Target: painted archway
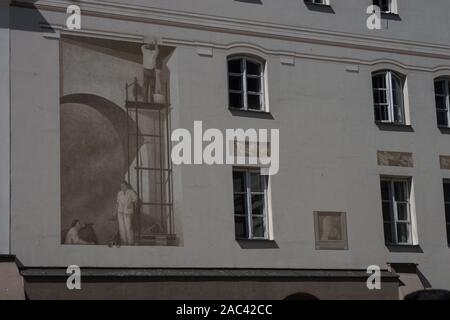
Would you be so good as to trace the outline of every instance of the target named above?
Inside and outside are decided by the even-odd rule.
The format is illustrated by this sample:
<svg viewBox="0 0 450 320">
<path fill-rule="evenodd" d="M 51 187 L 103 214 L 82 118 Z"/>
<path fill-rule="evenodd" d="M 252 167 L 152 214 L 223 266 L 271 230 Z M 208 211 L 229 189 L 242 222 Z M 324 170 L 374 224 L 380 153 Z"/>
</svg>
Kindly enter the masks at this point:
<svg viewBox="0 0 450 320">
<path fill-rule="evenodd" d="M 128 168 L 128 143 L 131 147 L 136 145 L 134 141 L 128 142 L 127 123 L 130 129 L 136 124 L 127 114 L 125 110 L 108 100 L 99 96 L 88 94 L 74 94 L 61 98 L 60 111 L 61 202 L 61 230 L 66 230 L 74 219 L 78 219 L 84 224 L 92 224 L 98 239 L 98 244 L 105 244 L 113 238 L 117 228 L 114 219 L 117 193 L 120 187 L 120 182 L 125 178 Z M 136 149 L 130 148 L 130 156 L 131 162 L 136 155 Z"/>
</svg>

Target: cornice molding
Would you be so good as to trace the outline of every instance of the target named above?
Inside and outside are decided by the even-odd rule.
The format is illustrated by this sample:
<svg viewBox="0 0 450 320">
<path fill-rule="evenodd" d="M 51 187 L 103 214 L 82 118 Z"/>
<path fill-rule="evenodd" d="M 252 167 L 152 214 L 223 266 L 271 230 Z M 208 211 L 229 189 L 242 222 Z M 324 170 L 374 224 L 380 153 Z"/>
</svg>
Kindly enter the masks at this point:
<svg viewBox="0 0 450 320">
<path fill-rule="evenodd" d="M 59 39 L 61 34 L 66 35 L 78 36 L 99 38 L 106 39 L 121 41 L 141 43 L 145 42 L 144 41 L 144 36 L 124 33 L 97 30 L 87 29 L 85 28 L 81 30 L 67 30 L 64 26 L 55 24 L 41 23 L 40 27 L 45 37 Z"/>
<path fill-rule="evenodd" d="M 329 56 L 289 51 L 275 50 L 270 50 L 258 45 L 247 43 L 237 43 L 221 44 L 209 42 L 190 41 L 190 40 L 170 38 L 162 37 L 161 44 L 169 46 L 195 48 L 197 51 L 202 49 L 211 49 L 234 52 L 251 53 L 257 54 L 266 59 L 270 56 L 279 56 L 281 60 L 284 58 L 293 59 L 290 65 L 295 64 L 295 58 L 340 63 L 350 65 L 363 65 L 371 67 L 375 67 L 378 65 L 383 68 L 390 66 L 399 68 L 405 70 L 410 70 L 446 74 L 450 74 L 450 65 L 441 65 L 434 67 L 426 67 L 414 65 L 407 65 L 392 59 L 380 59 L 368 60 Z M 106 31 L 88 29 L 76 30 L 73 31 L 65 29 L 62 25 L 50 25 L 43 22 L 40 26 L 44 37 L 51 39 L 59 39 L 61 34 L 66 35 L 89 37 L 108 39 L 122 41 L 144 43 L 144 36 Z"/>
<path fill-rule="evenodd" d="M 445 45 L 372 36 L 370 37 L 360 34 L 347 33 L 325 30 L 270 23 L 259 21 L 246 20 L 179 11 L 143 6 L 116 3 L 112 2 L 95 0 L 87 0 L 78 3 L 84 15 L 103 17 L 107 18 L 149 23 L 216 32 L 235 34 L 290 41 L 366 50 L 402 54 L 441 59 L 450 60 L 450 46 Z M 34 5 L 37 9 L 61 12 L 65 12 L 68 5 L 74 3 L 63 0 L 39 0 L 33 3 L 33 0 L 19 0 L 11 2 L 13 5 L 22 6 Z"/>
<path fill-rule="evenodd" d="M 254 44 L 244 43 L 217 44 L 208 42 L 189 41 L 181 39 L 163 38 L 162 42 L 167 45 L 171 46 L 202 47 L 208 47 L 219 50 L 235 50 L 233 51 L 239 50 L 243 53 L 250 51 L 260 52 L 263 56 L 272 56 L 289 57 L 331 62 L 353 65 L 364 65 L 372 67 L 376 67 L 378 65 L 390 65 L 407 70 L 411 70 L 429 72 L 440 72 L 445 71 L 450 72 L 450 65 L 441 65 L 434 67 L 426 67 L 414 65 L 408 65 L 395 60 L 386 58 L 382 59 L 367 60 L 321 55 L 289 51 L 271 50 L 265 48 Z"/>
</svg>

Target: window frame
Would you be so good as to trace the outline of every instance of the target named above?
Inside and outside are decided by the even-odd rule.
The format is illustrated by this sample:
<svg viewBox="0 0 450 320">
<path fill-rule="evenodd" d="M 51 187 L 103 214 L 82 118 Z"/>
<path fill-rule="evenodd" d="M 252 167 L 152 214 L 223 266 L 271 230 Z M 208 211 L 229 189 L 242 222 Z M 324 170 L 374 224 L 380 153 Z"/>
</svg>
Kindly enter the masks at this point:
<svg viewBox="0 0 450 320">
<path fill-rule="evenodd" d="M 407 178 L 391 177 L 381 177 L 380 180 L 381 200 L 382 206 L 383 223 L 384 237 L 386 245 L 409 246 L 414 245 L 414 240 L 412 202 L 412 194 L 411 179 Z M 398 224 L 406 224 L 408 227 L 408 242 L 399 242 L 397 228 Z M 397 201 L 395 195 L 395 183 L 400 183 L 407 187 L 403 191 L 407 200 L 403 201 Z M 402 220 L 398 219 L 398 204 L 406 204 L 407 220 Z M 389 185 L 388 191 L 389 193 L 389 200 L 383 199 L 383 192 L 382 183 L 386 181 Z M 395 242 L 391 242 L 386 239 L 386 224 L 390 224 L 391 233 L 391 237 Z M 384 204 L 389 203 L 389 212 L 390 220 L 384 220 Z"/>
<path fill-rule="evenodd" d="M 394 71 L 390 70 L 380 70 L 372 73 L 372 92 L 373 96 L 374 112 L 375 122 L 385 124 L 406 125 L 405 83 L 405 79 L 400 75 Z M 375 91 L 384 91 L 385 93 L 386 103 L 380 103 L 375 101 Z M 384 88 L 375 88 L 374 83 L 374 79 L 380 76 L 384 76 L 384 80 L 386 85 Z M 382 109 L 387 108 L 388 120 L 377 119 L 377 109 Z M 394 90 L 394 81 L 398 81 L 400 92 L 401 93 L 397 93 L 399 100 L 397 104 L 394 104 L 394 95 L 396 90 Z M 396 114 L 397 112 L 396 108 L 397 108 L 400 116 L 400 120 L 396 120 Z"/>
<path fill-rule="evenodd" d="M 386 14 L 398 14 L 398 7 L 397 0 L 373 0 L 373 5 L 374 5 L 378 6 L 381 10 L 381 13 Z M 379 2 L 384 2 L 382 1 L 386 1 L 385 7 L 386 5 L 388 9 L 387 10 L 383 10 L 383 4 Z"/>
<path fill-rule="evenodd" d="M 264 59 L 242 54 L 237 55 L 232 55 L 227 58 L 227 75 L 228 97 L 228 105 L 230 109 L 237 110 L 253 112 L 268 112 L 267 108 L 266 97 L 266 63 Z M 261 70 L 260 75 L 247 75 L 247 61 L 254 63 L 259 65 Z M 248 95 L 260 96 L 260 109 L 253 109 L 248 107 Z M 248 87 L 247 80 L 260 78 L 260 92 L 248 91 Z M 231 105 L 231 101 L 230 96 L 231 93 L 239 94 L 240 92 L 242 95 L 242 108 L 237 107 Z M 240 60 L 242 70 L 242 74 L 240 73 L 232 73 L 229 69 L 229 65 L 230 61 L 235 61 Z M 242 90 L 235 90 L 230 88 L 230 76 L 236 77 L 240 77 L 241 84 L 242 86 Z"/>
<path fill-rule="evenodd" d="M 435 93 L 435 103 L 437 122 L 438 127 L 443 128 L 450 128 L 450 78 L 445 77 L 441 77 L 436 79 L 435 79 L 434 83 Z M 436 99 L 438 96 L 443 97 L 445 97 L 445 109 L 439 108 L 438 109 L 437 99 Z M 445 111 L 447 124 L 443 125 L 439 123 L 439 118 L 438 114 L 439 112 L 444 113 Z M 444 82 L 444 93 L 442 94 L 438 94 L 436 88 L 436 84 L 440 82 Z"/>
<path fill-rule="evenodd" d="M 260 168 L 233 168 L 233 176 L 235 172 L 244 173 L 244 191 L 240 192 L 236 192 L 234 189 L 234 176 L 233 179 L 233 200 L 236 195 L 245 195 L 245 214 L 241 215 L 237 215 L 233 204 L 233 217 L 245 217 L 247 237 L 241 237 L 237 235 L 235 230 L 235 236 L 236 240 L 270 240 L 270 221 L 268 212 L 269 204 L 269 200 L 268 196 L 269 190 L 269 176 L 261 175 Z M 252 195 L 262 195 L 264 199 L 263 215 L 255 215 L 251 212 L 253 208 L 252 203 Z M 255 217 L 262 218 L 264 227 L 264 237 L 255 237 L 253 234 L 253 218 Z M 255 173 L 259 175 L 263 191 L 257 192 L 252 192 L 251 187 L 251 175 Z M 236 228 L 236 219 L 234 221 Z"/>
</svg>

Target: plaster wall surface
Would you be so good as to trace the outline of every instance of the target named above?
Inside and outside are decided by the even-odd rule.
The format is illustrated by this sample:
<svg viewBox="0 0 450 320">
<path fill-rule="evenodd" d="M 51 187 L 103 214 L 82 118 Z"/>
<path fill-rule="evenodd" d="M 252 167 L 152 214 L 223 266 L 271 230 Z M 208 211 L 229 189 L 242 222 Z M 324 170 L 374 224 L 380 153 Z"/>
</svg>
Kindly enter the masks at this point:
<svg viewBox="0 0 450 320">
<path fill-rule="evenodd" d="M 366 30 L 364 10 L 368 4 L 353 0 L 332 2 L 335 14 L 309 12 L 301 1 L 287 1 L 281 7 L 278 1 L 265 1 L 260 5 L 231 1 L 191 1 L 154 1 L 152 6 L 252 20 L 314 27 L 323 29 L 436 44 L 422 46 L 425 54 L 411 48 L 411 54 L 404 53 L 402 42 L 379 40 L 398 49 L 370 48 L 357 46 L 249 35 L 245 32 L 231 32 L 180 27 L 170 24 L 85 16 L 82 23 L 86 30 L 104 30 L 113 34 L 158 37 L 165 43 L 176 46 L 171 63 L 172 128 L 192 129 L 194 120 L 202 120 L 204 128 L 280 128 L 280 172 L 271 178 L 273 231 L 276 246 L 258 245 L 249 250 L 234 240 L 232 167 L 228 166 L 183 166 L 175 168 L 175 208 L 180 216 L 184 235 L 184 247 L 133 247 L 120 249 L 103 247 L 64 247 L 59 244 L 60 221 L 59 130 L 59 39 L 44 37 L 30 9 L 13 8 L 12 17 L 16 24 L 11 36 L 12 46 L 12 249 L 26 266 L 65 266 L 71 264 L 95 267 L 171 267 L 364 269 L 373 264 L 385 267 L 387 263 L 416 263 L 433 287 L 450 289 L 450 280 L 446 266 L 450 265 L 450 253 L 446 240 L 442 178 L 450 178 L 450 172 L 440 170 L 439 155 L 450 153 L 450 139 L 438 130 L 436 121 L 433 78 L 450 74 L 450 59 L 433 52 L 447 52 L 448 33 L 435 31 L 447 29 L 450 2 L 438 0 L 432 6 L 417 0 L 401 1 L 399 21 L 389 21 L 389 29 L 376 33 Z M 237 53 L 256 54 L 266 60 L 271 119 L 232 115 L 228 109 L 227 84 L 227 56 Z M 413 250 L 392 251 L 384 245 L 379 175 L 412 176 L 419 246 Z M 412 131 L 381 130 L 374 122 L 371 73 L 384 68 L 393 69 L 407 77 L 408 112 Z M 314 211 L 346 211 L 349 251 L 316 251 L 314 241 Z M 380 167 L 377 163 L 377 150 L 413 153 L 415 167 Z M 61 13 L 42 10 L 41 14 L 51 24 L 61 24 L 65 17 Z M 198 43 L 213 47 L 213 55 L 208 58 L 197 53 Z M 287 51 L 296 57 L 293 65 L 282 64 L 280 59 Z M 313 31 L 314 38 L 321 39 L 323 34 Z M 34 33 L 25 29 L 37 28 Z"/>
</svg>

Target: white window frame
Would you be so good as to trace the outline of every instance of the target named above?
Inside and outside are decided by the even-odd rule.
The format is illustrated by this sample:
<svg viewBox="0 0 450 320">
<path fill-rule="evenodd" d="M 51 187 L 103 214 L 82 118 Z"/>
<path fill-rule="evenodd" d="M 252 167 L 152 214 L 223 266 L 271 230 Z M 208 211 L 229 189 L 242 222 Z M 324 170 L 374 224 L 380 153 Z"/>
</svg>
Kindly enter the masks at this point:
<svg viewBox="0 0 450 320">
<path fill-rule="evenodd" d="M 245 191 L 241 192 L 236 192 L 233 189 L 233 200 L 235 195 L 245 195 L 246 201 L 245 211 L 246 211 L 244 215 L 238 215 L 246 218 L 247 224 L 247 237 L 239 237 L 235 234 L 236 240 L 267 240 L 271 239 L 270 228 L 270 221 L 268 212 L 269 210 L 269 176 L 265 176 L 260 174 L 260 168 L 233 168 L 233 172 L 241 172 L 245 173 L 244 178 L 245 176 L 244 187 Z M 252 195 L 264 195 L 264 204 L 263 215 L 252 215 Z M 264 237 L 253 237 L 253 216 L 263 218 L 264 228 Z M 263 192 L 251 192 L 251 173 L 256 173 L 260 175 L 260 178 L 263 184 Z M 236 217 L 235 209 L 233 205 L 233 217 Z"/>
<path fill-rule="evenodd" d="M 265 79 L 266 69 L 266 63 L 262 60 L 244 55 L 236 55 L 227 58 L 227 68 L 230 61 L 240 60 L 242 70 L 242 74 L 237 73 L 233 73 L 228 70 L 228 77 L 227 81 L 228 87 L 228 95 L 231 93 L 242 93 L 243 97 L 243 104 L 242 109 L 231 105 L 230 99 L 228 96 L 229 102 L 229 107 L 233 109 L 249 111 L 256 112 L 267 112 L 266 107 L 266 83 Z M 255 79 L 260 78 L 260 92 L 254 92 L 248 91 L 247 86 L 247 78 L 251 78 Z M 260 95 L 260 109 L 252 109 L 248 107 L 248 94 L 253 95 Z M 234 90 L 230 89 L 229 84 L 229 80 L 230 76 L 240 77 L 242 82 L 242 91 L 238 90 Z M 259 76 L 247 74 L 247 61 L 260 65 L 261 71 Z"/>
<path fill-rule="evenodd" d="M 386 1 L 386 4 L 385 4 L 388 8 L 387 10 L 383 10 L 381 11 L 382 13 L 391 14 L 398 14 L 398 7 L 397 0 L 377 0 L 372 2 L 374 3 L 372 4 L 376 5 L 382 9 L 383 7 L 380 2 Z"/>
<path fill-rule="evenodd" d="M 391 238 L 394 239 L 394 242 L 389 242 L 385 239 L 387 245 L 403 245 L 407 246 L 415 244 L 414 229 L 415 226 L 413 222 L 412 205 L 411 201 L 412 195 L 411 180 L 407 178 L 403 178 L 381 177 L 380 182 L 380 189 L 381 187 L 381 182 L 385 182 L 389 183 L 389 200 L 385 200 L 381 196 L 382 204 L 387 203 L 389 204 L 390 212 L 390 216 L 391 220 L 389 221 L 384 220 L 384 211 L 383 214 L 383 226 L 384 232 L 386 232 L 385 225 L 389 223 L 391 226 Z M 397 201 L 395 198 L 395 189 L 394 184 L 397 182 L 403 183 L 406 188 L 406 201 Z M 407 224 L 408 228 L 409 240 L 408 242 L 398 242 L 397 224 Z M 398 220 L 398 208 L 397 204 L 406 204 L 407 212 L 407 220 Z M 383 211 L 383 205 L 382 208 Z"/>
<path fill-rule="evenodd" d="M 435 101 L 436 109 L 436 113 L 438 125 L 438 127 L 450 128 L 450 90 L 449 88 L 450 84 L 450 80 L 446 78 L 439 78 L 434 81 L 435 85 L 435 97 L 437 96 L 441 97 L 445 97 L 445 109 L 438 108 L 438 106 L 436 102 Z M 446 115 L 447 125 L 443 125 L 439 124 L 439 117 L 437 116 L 438 112 L 444 113 L 444 111 Z M 442 94 L 437 94 L 436 91 L 436 84 L 439 82 L 444 82 L 444 93 Z"/>
<path fill-rule="evenodd" d="M 374 101 L 375 121 L 381 123 L 402 124 L 406 124 L 406 119 L 405 92 L 405 83 L 401 76 L 394 72 L 390 70 L 386 70 L 382 71 L 379 71 L 372 74 L 372 79 L 379 76 L 385 76 L 386 88 L 378 88 L 372 87 L 373 95 L 375 95 L 375 90 L 381 91 L 385 91 L 386 97 L 386 104 L 379 103 L 375 103 L 375 99 Z M 396 108 L 394 104 L 394 78 L 399 82 L 400 86 L 401 93 L 399 95 L 400 100 L 398 104 L 398 107 L 401 115 L 399 120 L 395 120 Z M 376 108 L 382 108 L 387 106 L 388 110 L 388 119 L 384 120 L 376 120 Z"/>
</svg>

